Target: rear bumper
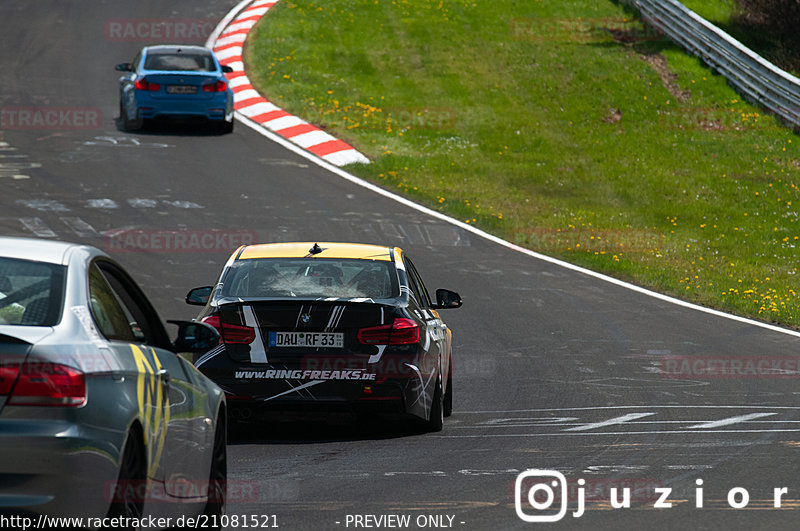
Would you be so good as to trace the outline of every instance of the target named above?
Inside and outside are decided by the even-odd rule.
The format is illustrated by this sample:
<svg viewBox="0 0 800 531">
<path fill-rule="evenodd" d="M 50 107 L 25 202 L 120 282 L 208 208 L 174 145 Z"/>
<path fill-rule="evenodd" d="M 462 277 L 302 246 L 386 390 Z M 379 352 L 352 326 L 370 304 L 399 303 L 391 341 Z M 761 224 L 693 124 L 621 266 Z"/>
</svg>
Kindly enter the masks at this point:
<svg viewBox="0 0 800 531">
<path fill-rule="evenodd" d="M 106 431 L 92 429 L 61 421 L 0 420 L 0 514 L 18 514 L 72 517 L 101 517 L 106 515 L 110 503 L 108 493 L 112 492 L 118 476 L 119 449 L 122 436 Z"/>
<path fill-rule="evenodd" d="M 174 99 L 159 99 L 148 96 L 137 96 L 136 105 L 139 117 L 143 119 L 178 119 L 203 118 L 214 121 L 231 120 L 233 111 L 232 106 L 232 100 L 225 92 L 208 99 L 188 99 L 184 100 Z"/>
<path fill-rule="evenodd" d="M 274 417 L 273 413 L 284 413 L 288 412 L 302 414 L 341 412 L 387 414 L 406 414 L 406 389 L 403 381 L 366 382 L 302 380 L 292 382 L 272 380 L 253 382 L 237 380 L 217 382 L 226 390 L 229 412 L 232 419 L 248 420 L 263 417 Z"/>
<path fill-rule="evenodd" d="M 246 403 L 250 415 L 259 412 L 302 408 L 321 411 L 335 409 L 398 412 L 424 419 L 428 417 L 438 367 L 425 367 L 415 348 L 402 352 L 385 353 L 377 362 L 370 363 L 368 355 L 335 355 L 298 353 L 294 359 L 272 360 L 268 363 L 249 363 L 231 359 L 224 347 L 202 356 L 194 362 L 202 373 L 221 387 L 227 396 L 229 408 L 234 409 Z"/>
</svg>

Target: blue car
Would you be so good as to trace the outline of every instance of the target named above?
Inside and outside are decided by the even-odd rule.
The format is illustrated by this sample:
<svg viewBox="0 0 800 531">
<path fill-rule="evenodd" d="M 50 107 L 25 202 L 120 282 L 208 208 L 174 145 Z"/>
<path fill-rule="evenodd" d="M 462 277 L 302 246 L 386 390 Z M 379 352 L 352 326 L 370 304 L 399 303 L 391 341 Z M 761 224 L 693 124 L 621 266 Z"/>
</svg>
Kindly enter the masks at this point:
<svg viewBox="0 0 800 531">
<path fill-rule="evenodd" d="M 228 133 L 233 131 L 233 93 L 224 74 L 233 71 L 230 67 L 221 65 L 210 49 L 194 45 L 159 45 L 143 47 L 131 63 L 119 63 L 115 69 L 125 73 L 120 79 L 120 118 L 122 127 L 126 130 L 136 130 L 141 128 L 145 120 L 158 119 L 205 119 L 221 133 Z"/>
</svg>

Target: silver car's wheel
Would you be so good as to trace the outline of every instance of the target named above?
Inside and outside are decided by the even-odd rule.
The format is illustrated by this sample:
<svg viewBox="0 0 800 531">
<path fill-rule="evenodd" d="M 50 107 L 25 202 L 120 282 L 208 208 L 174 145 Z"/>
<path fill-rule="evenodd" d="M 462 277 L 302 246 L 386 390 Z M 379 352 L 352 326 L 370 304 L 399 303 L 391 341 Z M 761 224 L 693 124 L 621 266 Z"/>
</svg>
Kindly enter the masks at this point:
<svg viewBox="0 0 800 531">
<path fill-rule="evenodd" d="M 227 429 L 224 415 L 220 415 L 217 421 L 210 472 L 208 491 L 208 499 L 203 513 L 208 516 L 222 516 L 225 512 L 227 480 L 227 459 L 226 448 L 227 444 L 226 435 Z M 219 518 L 209 520 L 212 522 L 220 522 Z"/>
<path fill-rule="evenodd" d="M 128 435 L 124 448 L 124 451 L 120 466 L 119 476 L 108 513 L 108 517 L 141 518 L 143 514 L 144 500 L 141 494 L 143 490 L 142 485 L 146 480 L 146 466 L 144 449 L 140 439 L 134 431 Z"/>
</svg>

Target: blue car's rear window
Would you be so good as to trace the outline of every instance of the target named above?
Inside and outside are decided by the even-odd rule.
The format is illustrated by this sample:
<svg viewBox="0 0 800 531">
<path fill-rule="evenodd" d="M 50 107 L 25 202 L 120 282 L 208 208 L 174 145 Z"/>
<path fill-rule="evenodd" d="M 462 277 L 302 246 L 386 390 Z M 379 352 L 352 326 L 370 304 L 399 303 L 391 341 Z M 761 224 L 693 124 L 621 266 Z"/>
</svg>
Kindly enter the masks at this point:
<svg viewBox="0 0 800 531">
<path fill-rule="evenodd" d="M 193 53 L 155 53 L 149 52 L 146 57 L 144 68 L 148 70 L 179 71 L 204 71 L 209 72 L 217 70 L 212 56 L 209 54 Z"/>
<path fill-rule="evenodd" d="M 63 304 L 65 267 L 57 265 L 18 259 L 0 258 L 0 325 L 53 326 L 59 322 Z"/>
</svg>

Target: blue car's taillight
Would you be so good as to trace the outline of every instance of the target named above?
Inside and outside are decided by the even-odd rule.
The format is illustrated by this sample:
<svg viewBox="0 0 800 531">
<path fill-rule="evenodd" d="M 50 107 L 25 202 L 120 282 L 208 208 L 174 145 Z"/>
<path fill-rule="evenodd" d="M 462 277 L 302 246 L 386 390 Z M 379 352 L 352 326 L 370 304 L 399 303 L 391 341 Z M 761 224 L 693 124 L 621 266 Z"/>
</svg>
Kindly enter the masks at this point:
<svg viewBox="0 0 800 531">
<path fill-rule="evenodd" d="M 227 90 L 227 83 L 221 80 L 214 83 L 206 84 L 201 87 L 204 92 L 223 92 Z"/>
<path fill-rule="evenodd" d="M 147 78 L 138 78 L 135 83 L 135 87 L 137 90 L 154 91 L 158 91 L 161 89 L 161 85 L 157 83 L 148 82 Z"/>
</svg>

